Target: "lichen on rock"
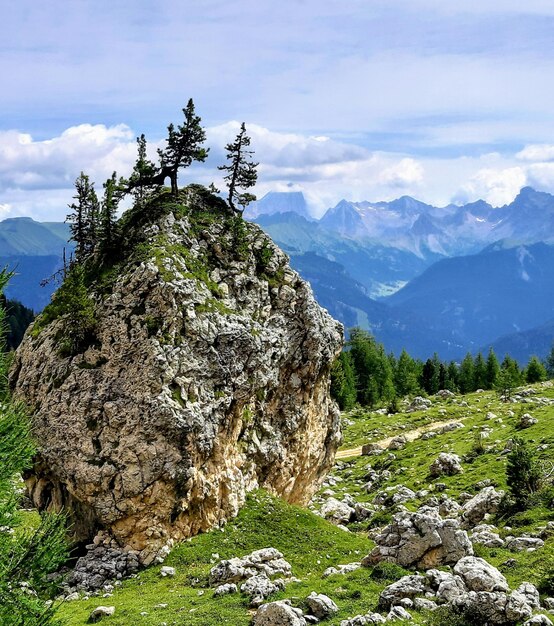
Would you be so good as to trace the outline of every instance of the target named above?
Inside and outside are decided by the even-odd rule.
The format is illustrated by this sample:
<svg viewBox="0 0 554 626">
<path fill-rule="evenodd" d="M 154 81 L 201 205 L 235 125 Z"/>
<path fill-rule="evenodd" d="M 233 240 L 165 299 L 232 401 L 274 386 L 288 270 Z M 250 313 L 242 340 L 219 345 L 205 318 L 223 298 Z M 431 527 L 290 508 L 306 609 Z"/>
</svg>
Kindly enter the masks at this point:
<svg viewBox="0 0 554 626">
<path fill-rule="evenodd" d="M 26 479 L 33 501 L 40 509 L 65 507 L 69 511 L 76 540 L 100 542 L 136 552 L 141 563 L 148 564 L 169 544 L 220 524 L 238 513 L 247 492 L 261 486 L 291 502 L 307 503 L 332 463 L 340 439 L 338 410 L 329 394 L 329 370 L 342 345 L 342 326 L 317 304 L 308 285 L 290 267 L 286 256 L 257 226 L 200 205 L 194 193 L 186 194 L 187 207 L 170 204 L 153 219 L 125 223 L 136 245 L 118 265 L 89 285 L 95 313 L 95 339 L 76 354 L 60 353 L 59 342 L 64 330 L 64 317 L 35 322 L 18 350 L 10 377 L 14 392 L 30 406 L 39 448 L 37 463 Z M 106 289 L 105 274 L 112 280 Z"/>
</svg>

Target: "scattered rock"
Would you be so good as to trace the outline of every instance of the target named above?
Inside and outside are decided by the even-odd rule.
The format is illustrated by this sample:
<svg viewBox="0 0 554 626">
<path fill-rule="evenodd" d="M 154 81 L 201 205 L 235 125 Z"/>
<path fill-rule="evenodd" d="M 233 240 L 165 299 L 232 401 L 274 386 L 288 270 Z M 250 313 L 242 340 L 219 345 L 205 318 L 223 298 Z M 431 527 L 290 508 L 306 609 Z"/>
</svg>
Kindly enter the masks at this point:
<svg viewBox="0 0 554 626">
<path fill-rule="evenodd" d="M 532 583 L 524 582 L 515 590 L 519 593 L 525 596 L 527 603 L 534 609 L 540 608 L 540 595 L 538 590 Z"/>
<path fill-rule="evenodd" d="M 388 450 L 399 450 L 403 449 L 408 442 L 407 436 L 403 435 L 399 435 L 392 438 L 388 446 Z"/>
<path fill-rule="evenodd" d="M 90 614 L 88 619 L 89 623 L 94 623 L 98 622 L 104 618 L 114 615 L 115 611 L 115 606 L 99 606 L 93 610 Z"/>
<path fill-rule="evenodd" d="M 387 616 L 387 621 L 409 621 L 413 619 L 410 613 L 406 609 L 401 606 L 393 606 L 389 612 Z"/>
<path fill-rule="evenodd" d="M 87 554 L 78 559 L 74 569 L 68 577 L 68 587 L 90 591 L 100 590 L 109 582 L 131 576 L 139 570 L 139 562 L 137 553 L 132 551 L 125 551 L 100 545 L 89 544 Z"/>
<path fill-rule="evenodd" d="M 240 587 L 241 592 L 250 598 L 250 606 L 257 607 L 272 594 L 284 589 L 284 584 L 280 581 L 271 581 L 264 572 L 248 578 Z"/>
<path fill-rule="evenodd" d="M 174 577 L 176 573 L 176 571 L 174 567 L 167 566 L 163 566 L 160 571 L 160 575 L 163 577 Z"/>
<path fill-rule="evenodd" d="M 234 557 L 228 560 L 223 560 L 211 569 L 210 574 L 210 585 L 215 586 L 219 586 L 226 583 L 236 583 L 261 573 L 264 573 L 268 578 L 279 574 L 288 577 L 291 575 L 291 566 L 283 557 L 282 553 L 273 548 L 265 548 L 254 552 L 241 558 Z"/>
<path fill-rule="evenodd" d="M 454 573 L 462 578 L 465 584 L 470 591 L 480 592 L 481 591 L 490 592 L 501 591 L 505 592 L 509 591 L 509 587 L 505 577 L 493 566 L 483 559 L 478 557 L 468 556 L 459 560 L 453 568 Z"/>
<path fill-rule="evenodd" d="M 403 511 L 394 515 L 393 520 L 375 539 L 377 545 L 368 556 L 362 560 L 362 565 L 370 566 L 382 561 L 394 562 L 404 567 L 417 566 L 423 569 L 428 569 L 446 564 L 455 563 L 465 556 L 473 554 L 473 549 L 466 531 L 461 529 L 458 520 L 452 519 L 443 519 L 436 509 L 423 507 L 416 512 Z"/>
<path fill-rule="evenodd" d="M 214 596 L 217 597 L 234 593 L 238 593 L 238 588 L 236 584 L 232 583 L 227 583 L 219 586 L 214 590 Z"/>
<path fill-rule="evenodd" d="M 361 563 L 355 562 L 357 563 L 352 563 L 344 565 L 339 565 L 335 567 L 330 567 L 326 569 L 323 573 L 322 577 L 325 578 L 335 574 L 339 574 L 344 575 L 353 572 L 361 567 Z"/>
<path fill-rule="evenodd" d="M 305 599 L 311 613 L 312 614 L 319 619 L 326 619 L 337 613 L 340 610 L 333 600 L 324 594 L 318 594 L 313 592 Z"/>
<path fill-rule="evenodd" d="M 524 413 L 521 417 L 518 422 L 517 427 L 521 429 L 525 429 L 530 427 L 538 423 L 538 419 L 533 417 L 528 413 Z"/>
<path fill-rule="evenodd" d="M 476 526 L 473 530 L 470 538 L 473 544 L 478 544 L 490 548 L 504 547 L 505 543 L 504 541 L 497 532 L 493 532 L 497 529 L 493 526 L 483 524 L 485 525 Z"/>
<path fill-rule="evenodd" d="M 429 471 L 431 476 L 435 477 L 444 476 L 451 476 L 457 474 L 462 473 L 463 469 L 460 463 L 460 457 L 455 454 L 442 452 L 439 456 L 431 465 Z"/>
<path fill-rule="evenodd" d="M 340 626 L 369 626 L 383 624 L 387 621 L 385 617 L 378 613 L 369 613 L 365 615 L 360 615 L 340 622 Z"/>
<path fill-rule="evenodd" d="M 382 448 L 379 444 L 375 443 L 369 443 L 362 446 L 362 453 L 361 451 L 362 456 L 376 456 L 380 455 L 384 452 L 384 448 Z"/>
<path fill-rule="evenodd" d="M 504 495 L 504 491 L 497 491 L 492 485 L 484 488 L 472 498 L 465 503 L 462 508 L 462 514 L 465 526 L 470 528 L 476 525 L 484 519 L 487 514 L 493 514 L 497 512 L 501 501 Z"/>
<path fill-rule="evenodd" d="M 442 426 L 438 431 L 439 434 L 443 434 L 454 431 L 455 430 L 464 427 L 462 423 L 460 422 L 452 422 Z"/>
<path fill-rule="evenodd" d="M 387 586 L 381 593 L 379 597 L 379 607 L 387 609 L 400 603 L 401 600 L 408 598 L 412 600 L 417 596 L 424 595 L 429 589 L 427 578 L 419 574 L 413 574 L 401 578 L 397 581 Z"/>
<path fill-rule="evenodd" d="M 446 399 L 455 397 L 455 394 L 449 390 L 445 389 L 443 389 L 439 391 L 435 394 L 438 398 Z"/>
<path fill-rule="evenodd" d="M 430 399 L 419 396 L 416 396 L 408 406 L 406 409 L 407 414 L 408 413 L 422 410 L 426 410 L 432 406 L 432 403 Z"/>
<path fill-rule="evenodd" d="M 544 547 L 544 542 L 542 539 L 534 537 L 510 537 L 512 536 L 506 538 L 505 543 L 506 547 L 510 550 L 516 552 L 526 551 L 533 550 Z"/>
<path fill-rule="evenodd" d="M 290 606 L 286 601 L 276 601 L 260 606 L 253 618 L 253 626 L 308 626 L 301 610 Z"/>
<path fill-rule="evenodd" d="M 323 505 L 321 509 L 321 515 L 326 519 L 336 524 L 345 524 L 349 523 L 355 514 L 354 508 L 344 502 L 342 502 L 331 496 Z"/>
</svg>

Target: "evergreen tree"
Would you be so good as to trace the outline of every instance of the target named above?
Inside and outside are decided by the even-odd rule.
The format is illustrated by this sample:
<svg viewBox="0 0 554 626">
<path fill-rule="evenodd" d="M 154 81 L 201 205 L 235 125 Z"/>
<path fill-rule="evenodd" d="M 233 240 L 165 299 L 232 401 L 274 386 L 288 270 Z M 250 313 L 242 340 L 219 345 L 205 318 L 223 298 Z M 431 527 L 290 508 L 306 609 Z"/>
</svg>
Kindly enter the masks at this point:
<svg viewBox="0 0 554 626">
<path fill-rule="evenodd" d="M 401 397 L 408 395 L 415 395 L 420 392 L 420 387 L 418 382 L 417 365 L 404 348 L 398 359 L 394 373 L 394 382 L 397 395 Z"/>
<path fill-rule="evenodd" d="M 150 180 L 156 173 L 156 167 L 154 163 L 147 158 L 147 141 L 143 133 L 137 138 L 137 159 L 134 166 L 133 171 L 129 179 L 129 186 L 132 190 L 133 197 L 137 205 L 142 205 L 148 196 L 148 190 L 151 185 Z"/>
<path fill-rule="evenodd" d="M 494 350 L 490 347 L 486 363 L 486 389 L 490 390 L 495 388 L 497 383 L 500 372 L 500 366 Z"/>
<path fill-rule="evenodd" d="M 195 161 L 204 162 L 208 155 L 209 149 L 201 147 L 206 139 L 206 134 L 200 123 L 202 119 L 196 115 L 194 103 L 191 97 L 183 111 L 185 119 L 183 124 L 175 128 L 173 124 L 169 124 L 167 143 L 164 150 L 158 150 L 162 172 L 170 177 L 172 194 L 177 197 L 178 193 L 177 178 L 179 169 L 190 166 Z"/>
<path fill-rule="evenodd" d="M 474 384 L 475 380 L 474 369 L 474 362 L 470 353 L 467 353 L 460 366 L 458 381 L 460 392 L 464 394 L 469 393 L 475 390 Z"/>
<path fill-rule="evenodd" d="M 24 470 L 31 466 L 34 449 L 30 435 L 30 428 L 23 404 L 14 402 L 10 397 L 7 382 L 7 359 L 0 349 L 0 573 L 0 624 L 8 626 L 47 626 L 55 623 L 55 605 L 48 606 L 45 601 L 55 589 L 48 576 L 57 569 L 66 558 L 65 530 L 62 518 L 49 515 L 43 516 L 38 527 L 32 529 L 24 527 L 18 509 L 18 497 L 14 479 Z M 0 276 L 0 290 L 4 288 L 8 278 L 5 271 Z M 0 324 L 5 327 L 5 311 L 0 307 Z"/>
<path fill-rule="evenodd" d="M 103 184 L 104 194 L 101 205 L 99 224 L 99 237 L 100 249 L 103 255 L 109 254 L 114 250 L 114 246 L 117 239 L 117 212 L 119 204 L 125 192 L 126 181 L 122 178 L 118 181 L 116 172 L 114 171 L 109 179 Z"/>
<path fill-rule="evenodd" d="M 440 363 L 436 354 L 435 353 L 433 359 L 427 359 L 423 367 L 421 379 L 421 385 L 425 392 L 432 395 L 439 391 L 440 373 Z"/>
<path fill-rule="evenodd" d="M 453 392 L 457 392 L 459 389 L 459 369 L 457 365 L 453 360 L 448 364 L 447 371 L 447 379 L 445 388 Z"/>
<path fill-rule="evenodd" d="M 342 352 L 334 363 L 331 370 L 331 395 L 338 402 L 340 410 L 349 410 L 356 404 L 356 383 L 354 370 L 350 353 L 348 352 Z"/>
<path fill-rule="evenodd" d="M 518 509 L 523 510 L 528 506 L 531 495 L 539 490 L 541 486 L 542 473 L 540 467 L 527 443 L 522 439 L 518 437 L 514 437 L 512 441 L 512 448 L 507 457 L 506 477 L 508 487 Z"/>
<path fill-rule="evenodd" d="M 532 355 L 525 369 L 524 375 L 527 383 L 535 383 L 543 381 L 547 379 L 547 372 L 545 367 L 538 357 Z"/>
<path fill-rule="evenodd" d="M 476 356 L 474 362 L 474 375 L 473 390 L 482 389 L 487 389 L 487 366 L 484 358 L 480 351 Z"/>
<path fill-rule="evenodd" d="M 498 377 L 496 388 L 500 395 L 506 399 L 510 399 L 513 389 L 522 384 L 522 377 L 517 362 L 507 355 L 506 355 L 501 365 L 500 373 Z"/>
<path fill-rule="evenodd" d="M 350 339 L 348 343 L 356 378 L 357 400 L 361 405 L 373 407 L 380 402 L 389 402 L 395 397 L 396 393 L 393 378 L 393 371 L 389 360 L 382 345 L 377 343 L 373 336 L 358 327 L 350 330 Z"/>
<path fill-rule="evenodd" d="M 228 203 L 231 209 L 236 212 L 242 213 L 247 205 L 251 202 L 256 200 L 256 196 L 246 191 L 240 192 L 240 190 L 246 190 L 254 187 L 257 181 L 257 169 L 258 163 L 252 161 L 251 156 L 255 153 L 251 150 L 247 150 L 251 142 L 251 138 L 246 134 L 246 130 L 244 122 L 240 126 L 240 131 L 233 142 L 229 143 L 225 146 L 227 153 L 228 165 L 218 166 L 218 169 L 227 172 L 224 178 L 228 185 Z M 243 209 L 237 209 L 237 203 Z"/>
<path fill-rule="evenodd" d="M 69 205 L 71 212 L 67 215 L 66 220 L 70 225 L 71 240 L 75 242 L 75 258 L 77 262 L 83 261 L 86 257 L 92 253 L 97 243 L 99 212 L 99 202 L 94 188 L 94 184 L 90 182 L 89 176 L 81 172 L 75 183 L 76 194 L 73 197 L 75 201 Z"/>
</svg>

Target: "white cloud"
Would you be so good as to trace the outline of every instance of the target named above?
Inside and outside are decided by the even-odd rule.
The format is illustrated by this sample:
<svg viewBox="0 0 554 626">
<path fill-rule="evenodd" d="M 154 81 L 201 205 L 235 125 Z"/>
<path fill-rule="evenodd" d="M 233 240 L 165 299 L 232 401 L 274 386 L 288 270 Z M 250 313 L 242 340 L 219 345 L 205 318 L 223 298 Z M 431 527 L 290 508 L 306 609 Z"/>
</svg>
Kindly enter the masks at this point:
<svg viewBox="0 0 554 626">
<path fill-rule="evenodd" d="M 423 181 L 424 173 L 424 168 L 419 162 L 412 158 L 403 158 L 396 164 L 383 170 L 380 175 L 380 181 L 385 184 L 400 188 L 405 188 L 412 187 L 419 184 Z"/>
<path fill-rule="evenodd" d="M 525 148 L 516 154 L 516 158 L 526 161 L 547 161 L 554 160 L 554 145 L 550 144 L 532 144 L 525 146 Z"/>
<path fill-rule="evenodd" d="M 501 206 L 511 202 L 523 186 L 527 185 L 527 176 L 524 170 L 520 167 L 513 167 L 504 169 L 497 169 L 487 168 L 479 170 L 462 188 L 461 193 L 461 198 L 465 192 L 467 200 L 483 199 L 495 206 Z"/>
</svg>

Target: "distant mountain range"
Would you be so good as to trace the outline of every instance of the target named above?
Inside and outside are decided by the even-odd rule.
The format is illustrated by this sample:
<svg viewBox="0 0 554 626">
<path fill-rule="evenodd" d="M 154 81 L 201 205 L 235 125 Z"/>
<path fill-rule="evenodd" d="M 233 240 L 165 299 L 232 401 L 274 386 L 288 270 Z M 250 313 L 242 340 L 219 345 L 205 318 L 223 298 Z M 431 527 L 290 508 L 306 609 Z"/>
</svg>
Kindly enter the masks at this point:
<svg viewBox="0 0 554 626">
<path fill-rule="evenodd" d="M 459 358 L 468 350 L 486 349 L 502 336 L 515 333 L 519 358 L 525 361 L 531 353 L 547 354 L 554 337 L 546 321 L 554 318 L 554 297 L 548 269 L 553 267 L 554 225 L 554 196 L 525 187 L 511 204 L 496 208 L 483 201 L 457 206 L 435 207 L 406 196 L 391 202 L 351 202 L 343 200 L 317 220 L 305 218 L 306 204 L 295 194 L 293 203 L 286 193 L 272 193 L 269 214 L 264 213 L 265 197 L 257 205 L 255 219 L 290 256 L 293 266 L 310 281 L 319 300 L 348 327 L 357 324 L 370 329 L 391 350 L 405 347 L 418 356 L 425 357 L 437 350 L 443 358 Z M 537 327 L 542 330 L 532 333 L 534 342 L 526 341 L 518 335 Z M 300 215 L 289 210 L 296 205 L 302 207 Z M 336 263 L 332 272 L 324 260 Z M 277 211 L 280 197 L 282 201 L 282 212 Z"/>
<path fill-rule="evenodd" d="M 41 288 L 41 281 L 51 276 L 61 267 L 64 247 L 70 250 L 71 246 L 67 242 L 69 238 L 69 227 L 64 223 L 49 222 L 39 223 L 28 217 L 6 219 L 0 222 L 0 267 L 5 267 L 15 273 L 6 290 L 6 296 L 23 304 L 36 312 L 40 312 L 49 301 L 56 286 L 53 282 Z"/>
<path fill-rule="evenodd" d="M 511 204 L 495 208 L 483 201 L 457 206 L 435 207 L 406 196 L 390 202 L 351 202 L 342 200 L 319 220 L 310 215 L 308 204 L 301 192 L 272 192 L 249 206 L 244 216 L 258 223 L 290 256 L 293 267 L 311 283 L 318 301 L 349 328 L 356 325 L 369 329 L 390 351 L 399 352 L 403 347 L 423 359 L 437 351 L 443 359 L 459 359 L 468 351 L 487 350 L 490 345 L 502 356 L 506 351 L 523 361 L 533 354 L 546 355 L 554 338 L 554 196 L 525 187 Z M 6 294 L 38 312 L 48 301 L 55 286 L 40 287 L 40 282 L 60 268 L 63 248 L 68 246 L 69 229 L 65 223 L 38 223 L 29 218 L 13 218 L 0 222 L 0 263 L 18 271 L 11 283 Z"/>
</svg>

